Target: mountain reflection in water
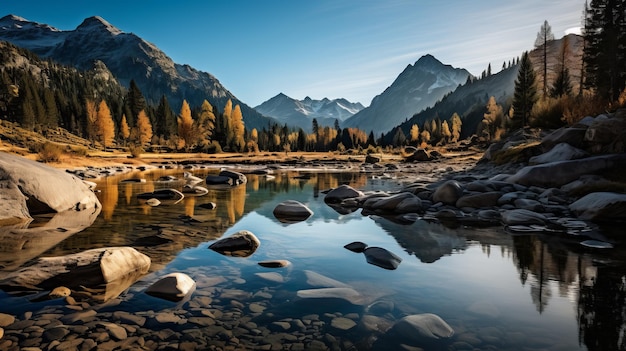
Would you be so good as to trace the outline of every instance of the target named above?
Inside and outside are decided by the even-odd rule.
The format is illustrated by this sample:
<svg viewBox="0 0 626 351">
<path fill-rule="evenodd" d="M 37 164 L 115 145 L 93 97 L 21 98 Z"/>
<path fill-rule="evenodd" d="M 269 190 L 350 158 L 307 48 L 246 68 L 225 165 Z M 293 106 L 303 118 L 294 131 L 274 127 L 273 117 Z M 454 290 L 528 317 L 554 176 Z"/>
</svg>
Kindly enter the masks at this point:
<svg viewBox="0 0 626 351">
<path fill-rule="evenodd" d="M 58 256 L 106 246 L 132 246 L 152 259 L 151 277 L 175 271 L 192 272 L 210 268 L 212 275 L 226 277 L 218 282 L 223 285 L 233 273 L 245 283 L 222 288 L 255 291 L 268 284 L 256 274 L 260 272 L 255 262 L 270 259 L 286 259 L 293 263 L 281 286 L 272 287 L 277 298 L 268 303 L 274 316 L 297 318 L 304 313 L 353 313 L 356 306 L 344 311 L 326 310 L 338 306 L 294 304 L 297 291 L 306 287 L 299 279 L 288 280 L 309 269 L 368 292 L 369 298 L 390 302 L 393 307 L 385 317 L 396 318 L 417 313 L 435 313 L 447 321 L 457 332 L 449 349 L 461 348 L 464 342 L 474 348 L 572 350 L 626 350 L 626 286 L 624 252 L 619 244 L 610 252 L 587 249 L 578 244 L 580 238 L 536 234 L 511 235 L 499 227 L 476 228 L 444 225 L 419 219 L 413 223 L 403 224 L 378 216 L 365 217 L 359 212 L 339 213 L 324 203 L 322 191 L 343 184 L 362 190 L 399 190 L 402 186 L 398 181 L 375 179 L 364 173 L 325 173 L 289 171 L 276 172 L 271 179 L 261 175 L 248 175 L 248 184 L 230 188 L 208 187 L 208 194 L 196 197 L 188 196 L 179 203 L 164 203 L 153 208 L 135 195 L 164 188 L 183 189 L 183 170 L 158 170 L 111 177 L 97 181 L 102 210 L 92 225 L 79 233 L 50 236 L 51 241 L 36 249 L 19 253 L 0 250 L 0 260 L 5 269 L 14 268 L 40 255 Z M 261 241 L 261 247 L 249 258 L 224 258 L 206 248 L 214 240 L 243 229 L 253 231 Z M 356 241 L 385 248 L 403 259 L 397 270 L 389 271 L 367 264 L 362 256 L 343 249 L 344 245 Z M 311 209 L 315 214 L 304 222 L 292 224 L 281 223 L 271 213 L 276 205 L 284 200 L 297 200 Z M 144 283 L 130 289 L 131 300 L 117 308 L 140 309 Z M 357 339 L 367 338 L 367 330 L 341 336 Z M 124 178 L 146 178 L 146 183 L 119 183 Z M 201 178 L 215 171 L 203 168 L 193 173 Z M 0 228 L 2 238 L 19 230 Z M 157 181 L 163 175 L 173 175 L 179 180 Z M 200 206 L 212 202 L 218 206 L 210 211 Z M 8 245 L 4 238 L 0 249 Z"/>
</svg>

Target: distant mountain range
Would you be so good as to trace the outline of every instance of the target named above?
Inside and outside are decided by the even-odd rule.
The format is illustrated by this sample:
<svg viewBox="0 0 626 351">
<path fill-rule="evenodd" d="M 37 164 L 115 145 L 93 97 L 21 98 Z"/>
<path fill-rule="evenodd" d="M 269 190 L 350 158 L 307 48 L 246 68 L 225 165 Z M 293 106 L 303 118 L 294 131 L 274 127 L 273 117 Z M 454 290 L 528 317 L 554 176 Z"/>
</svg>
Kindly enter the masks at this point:
<svg viewBox="0 0 626 351">
<path fill-rule="evenodd" d="M 302 128 L 310 133 L 313 117 L 322 126 L 333 126 L 337 120 L 341 127 L 356 127 L 366 132 L 373 131 L 377 134 L 391 131 L 399 125 L 407 133 L 411 125 L 435 118 L 448 119 L 454 111 L 464 119 L 464 134 L 471 134 L 480 120 L 489 96 L 495 96 L 500 104 L 510 104 L 517 72 L 517 67 L 511 67 L 490 76 L 467 83 L 471 75 L 467 70 L 446 65 L 430 55 L 422 56 L 414 65 L 409 64 L 388 88 L 374 98 L 368 107 L 342 99 L 296 100 L 281 93 L 253 109 L 235 97 L 211 74 L 199 71 L 188 65 L 177 64 L 154 45 L 134 34 L 121 31 L 100 17 L 88 17 L 74 30 L 66 31 L 11 15 L 0 18 L 0 39 L 32 51 L 40 56 L 83 70 L 95 70 L 102 76 L 110 75 L 126 88 L 133 79 L 149 103 L 155 105 L 164 94 L 176 112 L 185 98 L 193 106 L 199 106 L 206 98 L 217 110 L 222 110 L 228 99 L 241 107 L 246 128 L 264 128 L 276 123 Z M 568 43 L 567 59 L 565 63 L 569 69 L 574 91 L 577 91 L 580 74 L 582 47 L 580 36 L 570 35 L 559 40 L 551 41 L 548 46 L 549 82 L 553 81 L 559 63 L 557 59 L 564 42 Z M 541 53 L 534 49 L 530 54 L 541 82 L 542 71 L 539 67 Z"/>
<path fill-rule="evenodd" d="M 296 100 L 282 93 L 279 94 L 258 106 L 254 108 L 262 114 L 273 118 L 284 124 L 299 127 L 310 133 L 312 130 L 312 122 L 315 118 L 319 126 L 334 126 L 336 121 L 340 123 L 365 108 L 360 102 L 353 103 L 345 99 L 338 99 L 330 100 L 327 98 L 320 100 L 315 100 L 308 97 L 302 100 Z"/>
<path fill-rule="evenodd" d="M 14 15 L 9 15 L 0 19 L 0 40 L 4 40 L 32 51 L 42 57 L 52 59 L 60 63 L 84 70 L 91 70 L 97 62 L 102 62 L 123 86 L 128 87 L 130 81 L 134 80 L 148 102 L 155 105 L 164 94 L 176 112 L 182 104 L 182 100 L 186 99 L 191 106 L 199 106 L 205 98 L 216 108 L 221 111 L 229 98 L 233 104 L 240 104 L 245 123 L 248 128 L 263 128 L 276 121 L 261 114 L 238 99 L 230 92 L 211 74 L 199 71 L 188 65 L 177 64 L 157 47 L 134 34 L 121 31 L 100 17 L 88 17 L 75 30 L 63 31 L 45 24 L 36 23 Z"/>
<path fill-rule="evenodd" d="M 343 123 L 344 127 L 357 127 L 366 131 L 373 131 L 377 133 L 386 132 L 403 122 L 417 112 L 432 106 L 439 100 L 462 84 L 466 82 L 470 74 L 467 70 L 445 65 L 431 55 L 424 55 L 413 65 L 408 65 L 405 69 L 385 91 L 373 99 L 370 106 L 355 114 Z"/>
</svg>

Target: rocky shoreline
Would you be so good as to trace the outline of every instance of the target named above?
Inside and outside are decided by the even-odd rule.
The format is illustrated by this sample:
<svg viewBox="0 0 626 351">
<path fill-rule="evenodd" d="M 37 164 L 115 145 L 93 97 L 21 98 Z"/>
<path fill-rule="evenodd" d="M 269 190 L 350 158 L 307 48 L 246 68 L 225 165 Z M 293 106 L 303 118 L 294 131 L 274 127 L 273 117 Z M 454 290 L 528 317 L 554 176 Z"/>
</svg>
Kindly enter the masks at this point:
<svg viewBox="0 0 626 351">
<path fill-rule="evenodd" d="M 336 170 L 368 172 L 373 176 L 397 179 L 405 185 L 397 192 L 367 192 L 344 185 L 325 191 L 325 202 L 340 214 L 360 210 L 363 215 L 383 216 L 401 224 L 409 224 L 421 219 L 440 222 L 450 226 L 503 226 L 509 233 L 542 233 L 577 237 L 582 246 L 597 249 L 608 249 L 621 244 L 620 238 L 603 230 L 607 226 L 621 226 L 626 218 L 626 183 L 621 175 L 626 169 L 626 113 L 619 110 L 616 114 L 585 118 L 575 125 L 544 134 L 524 130 L 489 148 L 480 162 L 473 167 L 468 160 L 451 163 L 440 155 L 430 155 L 424 150 L 416 150 L 402 163 L 389 163 L 370 157 L 366 161 L 293 163 L 264 165 L 233 165 L 236 175 L 263 170 L 278 171 L 292 167 L 320 171 Z M 133 284 L 139 276 L 129 277 L 129 272 L 147 273 L 150 258 L 129 248 L 102 248 L 108 254 L 94 253 L 54 259 L 39 259 L 27 275 L 28 267 L 0 279 L 3 287 L 43 289 L 39 298 L 62 300 L 35 313 L 27 312 L 18 316 L 0 313 L 0 349 L 12 350 L 171 349 L 279 349 L 288 345 L 293 349 L 347 349 L 373 346 L 368 343 L 357 345 L 335 338 L 328 330 L 343 334 L 355 326 L 378 336 L 382 341 L 413 334 L 428 324 L 430 336 L 418 338 L 415 345 L 451 337 L 455 332 L 436 315 L 416 315 L 395 322 L 382 318 L 385 308 L 375 314 L 369 306 L 366 313 L 311 314 L 299 319 L 279 318 L 267 312 L 265 302 L 275 291 L 268 289 L 254 293 L 217 287 L 222 282 L 240 279 L 236 272 L 230 277 L 207 278 L 210 267 L 190 271 L 162 283 L 166 292 L 157 291 L 155 297 L 173 294 L 188 304 L 184 310 L 176 306 L 160 311 L 150 310 L 136 313 L 115 311 L 115 306 L 126 302 L 116 295 Z M 3 194 L 8 211 L 2 221 L 12 224 L 4 227 L 3 237 L 14 239 L 26 227 L 14 224 L 28 222 L 31 211 L 44 205 L 62 212 L 96 213 L 100 204 L 86 192 L 57 205 L 38 194 L 37 186 L 30 190 L 19 187 L 28 171 L 16 171 L 14 156 L 2 155 L 5 164 Z M 340 283 L 317 277 L 318 282 L 297 295 L 303 298 L 333 297 L 360 306 L 364 297 Z M 89 267 L 103 274 L 95 285 L 111 285 L 109 291 L 75 287 L 53 279 L 54 274 L 66 273 L 69 265 Z M 134 166 L 71 169 L 73 176 L 86 180 L 137 170 Z M 288 201 L 275 209 L 274 216 L 287 222 L 306 220 L 313 212 Z M 240 239 L 220 251 L 245 256 L 254 248 L 242 246 L 242 242 L 258 246 L 258 239 Z M 79 224 L 69 228 L 57 226 L 46 228 L 44 235 L 80 230 L 86 224 Z M 190 170 L 208 165 L 200 163 L 168 164 L 142 167 L 180 167 Z M 400 261 L 384 252 L 380 266 L 395 269 Z M 108 256 L 125 258 L 112 260 L 113 268 L 101 259 Z M 131 287 L 128 299 L 146 287 Z M 52 276 L 42 276 L 42 266 L 47 268 Z M 288 268 L 288 263 L 276 263 L 276 268 Z M 417 161 L 418 153 L 420 158 L 426 156 L 432 161 Z M 36 185 L 38 181 L 28 178 L 28 185 Z M 260 323 L 270 319 L 278 319 L 266 325 Z M 263 279 L 277 279 L 272 274 Z M 185 285 L 185 290 L 172 289 Z"/>
</svg>

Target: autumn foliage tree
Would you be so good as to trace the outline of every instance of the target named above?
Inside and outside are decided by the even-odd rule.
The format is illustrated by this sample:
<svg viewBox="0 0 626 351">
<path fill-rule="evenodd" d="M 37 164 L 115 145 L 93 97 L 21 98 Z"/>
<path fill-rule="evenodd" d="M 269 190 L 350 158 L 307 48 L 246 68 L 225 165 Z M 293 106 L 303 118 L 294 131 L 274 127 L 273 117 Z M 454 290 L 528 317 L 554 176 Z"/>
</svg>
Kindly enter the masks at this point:
<svg viewBox="0 0 626 351">
<path fill-rule="evenodd" d="M 123 113 L 121 123 L 120 121 L 119 135 L 126 145 L 126 142 L 130 136 L 130 128 L 127 122 L 126 115 L 124 114 Z"/>
<path fill-rule="evenodd" d="M 115 135 L 115 126 L 111 114 L 110 110 L 108 106 L 104 100 L 102 100 L 99 105 L 97 115 L 96 130 L 97 128 L 96 136 L 99 142 L 101 142 L 105 150 L 108 144 L 109 145 L 113 142 Z"/>
<path fill-rule="evenodd" d="M 245 146 L 245 128 L 242 114 L 240 106 L 237 104 L 233 110 L 231 116 L 229 125 L 232 131 L 229 135 L 233 139 L 230 139 L 228 144 L 231 146 L 232 150 L 240 152 L 244 150 Z"/>
<path fill-rule="evenodd" d="M 194 130 L 194 123 L 193 119 L 191 115 L 191 110 L 186 100 L 183 100 L 181 108 L 180 113 L 177 119 L 178 131 L 178 135 L 184 142 L 185 151 L 189 151 L 197 139 L 197 135 Z"/>
<path fill-rule="evenodd" d="M 149 143 L 153 135 L 152 126 L 148 117 L 144 110 L 141 110 L 138 115 L 137 118 L 135 130 L 135 135 L 136 135 L 135 139 L 142 145 Z"/>
</svg>

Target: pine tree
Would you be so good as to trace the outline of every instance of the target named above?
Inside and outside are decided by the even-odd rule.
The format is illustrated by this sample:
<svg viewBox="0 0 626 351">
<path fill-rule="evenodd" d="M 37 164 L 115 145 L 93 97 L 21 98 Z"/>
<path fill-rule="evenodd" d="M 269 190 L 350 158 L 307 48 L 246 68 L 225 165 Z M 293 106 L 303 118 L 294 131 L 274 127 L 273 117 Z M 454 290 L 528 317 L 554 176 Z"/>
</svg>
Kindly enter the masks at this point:
<svg viewBox="0 0 626 351">
<path fill-rule="evenodd" d="M 398 147 L 403 146 L 406 144 L 406 136 L 400 127 L 397 127 L 394 135 L 392 141 L 394 146 Z"/>
<path fill-rule="evenodd" d="M 536 39 L 535 44 L 535 48 L 542 48 L 541 62 L 543 66 L 543 98 L 547 97 L 548 86 L 547 79 L 547 62 L 548 58 L 547 51 L 547 46 L 548 42 L 554 40 L 554 36 L 551 30 L 551 27 L 546 19 L 542 25 Z"/>
<path fill-rule="evenodd" d="M 45 126 L 50 127 L 57 127 L 58 125 L 59 113 L 55 99 L 54 92 L 49 89 L 45 89 L 44 93 L 45 113 L 46 115 Z"/>
<path fill-rule="evenodd" d="M 587 87 L 595 89 L 598 96 L 613 101 L 617 100 L 620 94 L 626 87 L 626 30 L 626 0 L 592 0 L 585 12 L 584 35 L 585 44 L 584 49 L 585 83 Z"/>
<path fill-rule="evenodd" d="M 533 106 L 537 100 L 536 77 L 527 51 L 523 53 L 520 66 L 515 84 L 514 96 L 512 106 L 514 111 L 513 118 L 517 123 L 515 124 L 521 124 L 520 127 L 525 127 L 528 123 L 531 111 Z"/>
<path fill-rule="evenodd" d="M 163 95 L 160 100 L 155 113 L 155 119 L 159 122 L 157 126 L 157 135 L 163 136 L 169 138 L 177 133 L 177 120 L 165 95 Z"/>
<path fill-rule="evenodd" d="M 550 96 L 557 98 L 566 95 L 568 96 L 572 94 L 572 87 L 569 74 L 569 71 L 567 67 L 567 54 L 569 50 L 569 41 L 567 37 L 562 38 L 562 45 L 560 50 L 559 61 L 559 68 L 557 77 L 550 91 Z"/>
<path fill-rule="evenodd" d="M 140 111 L 146 111 L 147 105 L 144 97 L 138 86 L 136 84 L 134 80 L 131 79 L 129 89 L 125 98 L 124 103 L 124 112 L 127 116 L 128 121 L 131 126 L 135 124 L 135 119 L 137 118 Z"/>
<path fill-rule="evenodd" d="M 97 108 L 95 102 L 91 100 L 87 99 L 86 102 L 85 112 L 86 114 L 86 129 L 87 137 L 91 140 L 92 144 L 97 138 L 98 129 L 97 120 L 98 116 L 97 115 Z"/>
</svg>

